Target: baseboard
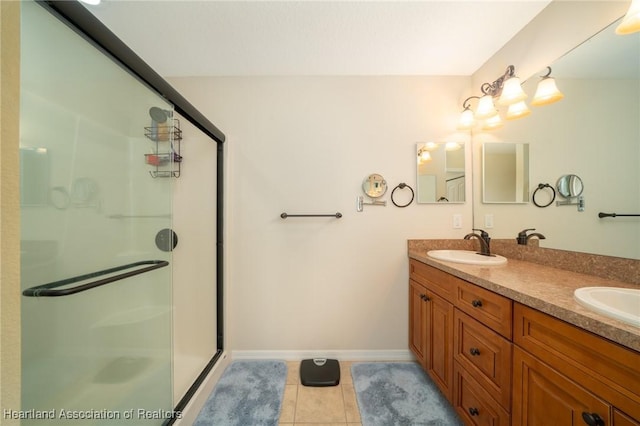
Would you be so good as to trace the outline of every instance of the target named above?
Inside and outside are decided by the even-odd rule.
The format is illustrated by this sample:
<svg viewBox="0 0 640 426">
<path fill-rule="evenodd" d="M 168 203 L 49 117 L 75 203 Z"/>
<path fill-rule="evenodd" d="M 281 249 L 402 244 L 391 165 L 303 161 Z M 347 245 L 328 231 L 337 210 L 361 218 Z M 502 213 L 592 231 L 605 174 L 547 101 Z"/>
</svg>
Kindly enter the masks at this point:
<svg viewBox="0 0 640 426">
<path fill-rule="evenodd" d="M 228 353 L 224 352 L 211 370 L 202 384 L 198 389 L 191 399 L 182 413 L 180 418 L 174 422 L 174 425 L 181 426 L 190 426 L 194 423 L 200 411 L 206 402 L 213 389 L 231 360 L 231 358 Z"/>
<path fill-rule="evenodd" d="M 415 359 L 410 350 L 234 350 L 231 354 L 233 359 L 279 359 L 289 361 L 293 361 L 314 358 L 329 358 L 347 361 L 414 361 Z"/>
</svg>

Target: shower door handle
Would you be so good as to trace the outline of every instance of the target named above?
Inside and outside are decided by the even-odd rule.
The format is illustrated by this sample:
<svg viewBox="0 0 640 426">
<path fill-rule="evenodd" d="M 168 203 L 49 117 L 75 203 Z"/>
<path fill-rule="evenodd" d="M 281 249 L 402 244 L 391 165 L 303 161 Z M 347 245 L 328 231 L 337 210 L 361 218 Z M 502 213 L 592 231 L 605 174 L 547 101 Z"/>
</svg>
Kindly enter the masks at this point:
<svg viewBox="0 0 640 426">
<path fill-rule="evenodd" d="M 74 294 L 117 281 L 164 267 L 169 265 L 169 261 L 153 260 L 145 260 L 91 273 L 69 278 L 48 283 L 32 287 L 23 291 L 23 296 L 34 297 L 52 297 L 65 296 Z M 101 279 L 73 287 L 61 289 L 57 288 L 67 285 L 87 280 L 93 278 L 145 265 L 150 265 L 143 268 L 121 273 L 117 275 Z"/>
</svg>

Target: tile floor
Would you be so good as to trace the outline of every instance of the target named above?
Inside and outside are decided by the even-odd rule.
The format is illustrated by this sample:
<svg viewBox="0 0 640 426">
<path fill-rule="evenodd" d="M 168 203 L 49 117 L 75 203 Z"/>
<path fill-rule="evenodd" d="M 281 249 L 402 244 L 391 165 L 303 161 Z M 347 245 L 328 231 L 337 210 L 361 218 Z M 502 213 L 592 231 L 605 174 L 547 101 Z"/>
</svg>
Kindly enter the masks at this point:
<svg viewBox="0 0 640 426">
<path fill-rule="evenodd" d="M 309 387 L 301 385 L 299 374 L 300 361 L 287 362 L 288 371 L 279 425 L 284 426 L 300 426 L 304 425 L 325 426 L 343 425 L 360 426 L 361 421 L 351 374 L 351 362 L 340 361 L 340 382 L 338 386 L 324 387 Z"/>
</svg>

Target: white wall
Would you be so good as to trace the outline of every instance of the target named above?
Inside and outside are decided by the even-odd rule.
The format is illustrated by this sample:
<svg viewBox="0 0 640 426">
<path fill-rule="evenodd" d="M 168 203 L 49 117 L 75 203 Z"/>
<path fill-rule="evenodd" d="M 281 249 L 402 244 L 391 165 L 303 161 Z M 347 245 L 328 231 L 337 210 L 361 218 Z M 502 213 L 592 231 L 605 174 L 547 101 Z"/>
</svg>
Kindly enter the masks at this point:
<svg viewBox="0 0 640 426">
<path fill-rule="evenodd" d="M 468 89 L 469 79 L 464 77 L 232 77 L 224 78 L 172 78 L 172 84 L 202 112 L 227 134 L 227 233 L 228 342 L 230 348 L 246 357 L 254 351 L 272 351 L 293 354 L 303 351 L 381 351 L 407 352 L 408 283 L 407 238 L 460 238 L 471 229 L 471 203 L 450 205 L 411 205 L 405 209 L 394 207 L 389 198 L 390 191 L 402 181 L 416 187 L 415 143 L 446 136 L 445 129 L 454 128 L 459 110 L 456 99 Z M 361 181 L 371 173 L 382 173 L 389 185 L 386 207 L 366 206 L 364 212 L 356 212 L 356 197 L 362 194 Z M 280 219 L 280 213 L 333 213 L 340 211 L 344 218 Z M 452 214 L 462 214 L 464 229 L 452 230 Z"/>
</svg>

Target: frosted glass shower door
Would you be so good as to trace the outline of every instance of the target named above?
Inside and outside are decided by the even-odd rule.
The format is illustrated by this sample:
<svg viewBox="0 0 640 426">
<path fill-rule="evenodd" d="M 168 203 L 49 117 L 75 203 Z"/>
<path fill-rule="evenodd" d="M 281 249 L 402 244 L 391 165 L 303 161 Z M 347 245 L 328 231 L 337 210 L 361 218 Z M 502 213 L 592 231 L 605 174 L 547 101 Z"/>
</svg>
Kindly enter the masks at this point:
<svg viewBox="0 0 640 426">
<path fill-rule="evenodd" d="M 172 218 L 172 178 L 153 177 L 158 164 L 149 164 L 147 157 L 172 150 L 172 138 L 158 135 L 158 114 L 165 115 L 170 124 L 173 107 L 38 4 L 22 1 L 21 114 L 20 144 L 21 164 L 22 412 L 23 424 L 70 425 L 161 425 L 172 413 L 172 305 L 171 252 L 166 249 Z"/>
</svg>

